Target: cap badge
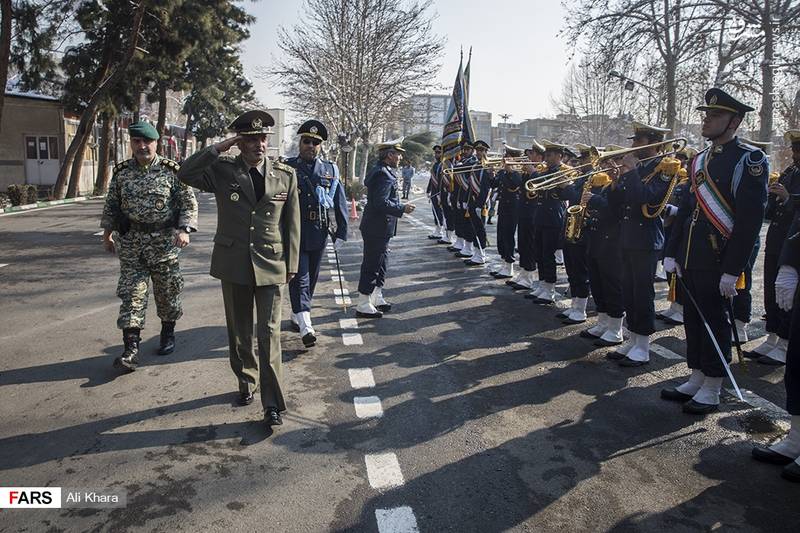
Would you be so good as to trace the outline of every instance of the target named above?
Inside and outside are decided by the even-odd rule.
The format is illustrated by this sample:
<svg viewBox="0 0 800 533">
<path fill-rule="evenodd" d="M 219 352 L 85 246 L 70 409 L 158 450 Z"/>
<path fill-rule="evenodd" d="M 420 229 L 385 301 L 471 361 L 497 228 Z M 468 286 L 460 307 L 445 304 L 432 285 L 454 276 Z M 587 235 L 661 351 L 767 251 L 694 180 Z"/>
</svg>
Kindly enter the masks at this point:
<svg viewBox="0 0 800 533">
<path fill-rule="evenodd" d="M 263 124 L 261 119 L 259 118 L 255 118 L 251 123 L 251 127 L 254 129 L 261 129 Z"/>
<path fill-rule="evenodd" d="M 716 93 L 709 98 L 709 104 L 714 105 L 716 104 L 718 99 Z"/>
<path fill-rule="evenodd" d="M 315 134 L 319 133 L 318 132 L 318 128 L 316 126 L 312 126 L 310 129 L 310 133 Z"/>
</svg>

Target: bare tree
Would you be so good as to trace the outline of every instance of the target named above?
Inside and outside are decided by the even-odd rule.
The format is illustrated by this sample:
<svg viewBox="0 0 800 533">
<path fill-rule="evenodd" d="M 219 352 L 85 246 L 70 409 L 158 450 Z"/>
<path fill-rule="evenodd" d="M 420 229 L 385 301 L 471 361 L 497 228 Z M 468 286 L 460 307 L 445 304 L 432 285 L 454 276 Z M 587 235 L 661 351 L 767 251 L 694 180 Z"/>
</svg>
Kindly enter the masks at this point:
<svg viewBox="0 0 800 533">
<path fill-rule="evenodd" d="M 276 81 L 280 86 L 280 94 L 286 97 L 292 110 L 305 115 L 317 117 L 329 124 L 332 136 L 341 133 L 355 136 L 369 151 L 369 145 L 386 126 L 395 109 L 401 106 L 412 94 L 433 87 L 444 43 L 443 39 L 434 36 L 432 29 L 431 0 L 306 0 L 304 21 L 290 29 L 280 28 L 279 42 L 285 58 L 277 60 L 275 67 L 261 69 L 259 75 Z M 350 157 L 351 165 L 355 164 L 356 157 Z"/>
</svg>

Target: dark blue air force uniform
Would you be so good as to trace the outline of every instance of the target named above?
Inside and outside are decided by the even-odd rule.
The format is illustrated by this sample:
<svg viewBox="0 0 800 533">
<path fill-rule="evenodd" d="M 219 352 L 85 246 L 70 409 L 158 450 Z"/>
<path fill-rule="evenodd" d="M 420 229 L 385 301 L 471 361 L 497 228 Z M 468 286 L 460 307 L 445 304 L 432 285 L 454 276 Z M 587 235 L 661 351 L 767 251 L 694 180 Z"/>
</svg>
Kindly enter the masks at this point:
<svg viewBox="0 0 800 533">
<path fill-rule="evenodd" d="M 488 201 L 491 188 L 492 173 L 484 167 L 469 174 L 471 181 L 471 185 L 476 186 L 477 191 L 470 187 L 467 203 L 469 219 L 472 229 L 473 239 L 472 241 L 475 246 L 479 246 L 481 250 L 485 250 L 487 246 L 487 237 L 484 219 L 482 216 L 482 212 Z"/>
<path fill-rule="evenodd" d="M 442 208 L 441 199 L 443 187 L 442 162 L 437 160 L 432 166 L 430 172 L 430 179 L 426 190 L 427 194 L 431 199 L 432 211 L 437 225 L 444 227 L 446 226 L 446 222 L 444 218 L 444 212 Z"/>
<path fill-rule="evenodd" d="M 514 254 L 516 245 L 515 238 L 518 220 L 518 204 L 523 178 L 520 173 L 503 169 L 494 175 L 491 181 L 491 187 L 498 189 L 497 236 L 497 243 L 498 253 L 505 263 L 514 263 Z"/>
<path fill-rule="evenodd" d="M 787 410 L 790 415 L 800 415 L 800 291 L 797 290 L 791 311 L 790 336 L 786 355 L 785 384 L 787 396 Z M 800 273 L 800 214 L 795 214 L 794 222 L 782 247 L 782 251 L 779 257 L 779 265 L 793 266 Z"/>
<path fill-rule="evenodd" d="M 766 156 L 759 149 L 745 144 L 735 138 L 724 145 L 719 145 L 702 152 L 698 157 L 707 157 L 707 165 L 698 165 L 696 158 L 692 165 L 701 168 L 694 180 L 711 179 L 733 213 L 734 223 L 730 238 L 726 239 L 712 224 L 698 204 L 697 197 L 693 190 L 683 198 L 667 248 L 665 256 L 674 258 L 682 271 L 682 280 L 702 311 L 724 356 L 730 360 L 731 348 L 731 326 L 726 312 L 727 303 L 718 290 L 722 273 L 738 276 L 747 268 L 764 218 L 767 199 L 767 179 L 769 172 Z M 726 372 L 695 308 L 686 295 L 684 311 L 684 324 L 687 342 L 687 361 L 689 368 L 701 370 L 707 377 L 726 377 Z"/>
<path fill-rule="evenodd" d="M 301 236 L 298 272 L 288 285 L 293 314 L 310 310 L 315 288 L 317 282 L 323 254 L 329 233 L 335 227 L 334 239 L 346 241 L 348 231 L 347 205 L 344 187 L 338 179 L 339 174 L 338 169 L 334 163 L 317 158 L 310 162 L 305 161 L 298 156 L 285 160 L 287 164 L 296 170 L 299 192 L 299 201 L 301 216 Z M 333 208 L 326 210 L 320 208 L 317 192 L 318 185 L 333 199 Z"/>
<path fill-rule="evenodd" d="M 582 231 L 580 238 L 575 242 L 565 241 L 563 247 L 565 268 L 568 278 L 571 298 L 588 298 L 590 289 L 587 255 L 587 243 L 588 239 L 586 231 Z M 584 177 L 566 187 L 562 191 L 562 197 L 568 201 L 570 206 L 579 205 L 585 184 L 590 177 Z"/>
<path fill-rule="evenodd" d="M 606 314 L 613 318 L 622 318 L 624 311 L 622 284 L 622 253 L 620 239 L 620 226 L 621 218 L 618 206 L 614 207 L 609 204 L 609 194 L 611 190 L 611 185 L 600 188 L 592 188 L 593 195 L 588 203 L 586 212 L 587 226 L 584 230 L 587 242 L 587 260 L 590 286 L 597 312 Z"/>
<path fill-rule="evenodd" d="M 524 198 L 523 203 L 531 202 L 535 205 L 533 218 L 534 234 L 534 256 L 540 280 L 549 283 L 555 283 L 557 279 L 555 252 L 560 246 L 564 217 L 566 209 L 563 196 L 564 191 L 557 188 L 542 191 L 536 194 L 535 198 L 531 200 Z M 548 168 L 546 172 L 537 177 L 547 178 L 550 174 L 566 169 L 566 165 L 562 165 L 552 169 Z"/>
<path fill-rule="evenodd" d="M 404 214 L 404 207 L 398 197 L 398 181 L 393 169 L 382 163 L 378 163 L 371 171 L 365 181 L 367 189 L 367 203 L 364 209 L 360 226 L 364 248 L 358 290 L 362 295 L 370 295 L 376 286 L 383 287 L 385 281 L 389 240 L 396 234 L 397 220 Z"/>
<path fill-rule="evenodd" d="M 657 264 L 665 243 L 663 223 L 661 217 L 647 218 L 642 212 L 642 205 L 658 205 L 666 196 L 671 178 L 655 170 L 661 159 L 657 158 L 640 165 L 635 169 L 622 175 L 616 188 L 609 192 L 609 203 L 613 209 L 621 212 L 620 238 L 622 255 L 623 287 L 623 296 L 628 330 L 639 335 L 648 336 L 655 332 L 654 281 Z"/>
</svg>

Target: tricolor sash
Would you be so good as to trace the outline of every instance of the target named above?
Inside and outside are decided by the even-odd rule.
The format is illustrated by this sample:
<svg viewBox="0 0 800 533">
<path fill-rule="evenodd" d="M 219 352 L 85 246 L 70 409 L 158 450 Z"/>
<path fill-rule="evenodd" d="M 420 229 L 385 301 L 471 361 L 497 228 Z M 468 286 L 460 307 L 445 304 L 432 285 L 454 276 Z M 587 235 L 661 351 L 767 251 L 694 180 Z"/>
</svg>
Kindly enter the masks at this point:
<svg viewBox="0 0 800 533">
<path fill-rule="evenodd" d="M 709 151 L 704 151 L 694 159 L 691 170 L 691 183 L 699 206 L 706 217 L 725 239 L 729 239 L 732 233 L 734 225 L 734 210 L 719 190 L 708 172 L 708 157 Z"/>
<path fill-rule="evenodd" d="M 479 176 L 481 176 L 483 172 L 483 168 L 481 170 L 469 173 L 470 179 L 470 187 L 473 197 L 477 198 L 477 197 L 480 192 L 480 181 Z"/>
</svg>

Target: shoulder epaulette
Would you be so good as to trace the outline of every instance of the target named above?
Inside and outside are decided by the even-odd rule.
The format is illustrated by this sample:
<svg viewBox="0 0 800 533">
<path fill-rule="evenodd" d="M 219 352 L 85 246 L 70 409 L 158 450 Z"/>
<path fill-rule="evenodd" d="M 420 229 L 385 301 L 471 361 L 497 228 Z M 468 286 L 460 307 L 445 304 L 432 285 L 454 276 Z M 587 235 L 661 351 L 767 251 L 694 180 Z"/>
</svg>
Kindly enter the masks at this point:
<svg viewBox="0 0 800 533">
<path fill-rule="evenodd" d="M 229 163 L 235 163 L 236 159 L 236 156 L 231 154 L 221 154 L 219 157 L 219 161 Z"/>
<path fill-rule="evenodd" d="M 273 169 L 281 170 L 287 172 L 294 172 L 294 168 L 282 162 L 277 161 L 273 161 L 272 163 Z"/>
<path fill-rule="evenodd" d="M 180 165 L 179 163 L 173 160 L 165 158 L 163 158 L 160 162 L 161 165 L 174 171 L 174 172 L 178 172 Z"/>
<path fill-rule="evenodd" d="M 115 173 L 128 167 L 131 160 L 126 160 L 119 163 L 114 167 L 114 171 Z"/>
</svg>

